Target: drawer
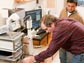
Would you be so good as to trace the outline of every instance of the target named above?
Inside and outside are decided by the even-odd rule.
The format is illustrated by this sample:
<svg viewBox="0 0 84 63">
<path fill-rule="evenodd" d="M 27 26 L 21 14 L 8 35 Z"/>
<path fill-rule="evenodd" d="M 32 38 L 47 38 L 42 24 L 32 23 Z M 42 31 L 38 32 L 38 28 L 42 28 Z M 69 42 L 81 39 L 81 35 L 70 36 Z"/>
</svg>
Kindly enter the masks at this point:
<svg viewBox="0 0 84 63">
<path fill-rule="evenodd" d="M 11 40 L 0 40 L 0 50 L 10 51 L 11 52 L 15 50 L 19 47 L 22 46 L 21 38 L 23 37 L 18 37 L 17 39 L 13 41 Z"/>
</svg>

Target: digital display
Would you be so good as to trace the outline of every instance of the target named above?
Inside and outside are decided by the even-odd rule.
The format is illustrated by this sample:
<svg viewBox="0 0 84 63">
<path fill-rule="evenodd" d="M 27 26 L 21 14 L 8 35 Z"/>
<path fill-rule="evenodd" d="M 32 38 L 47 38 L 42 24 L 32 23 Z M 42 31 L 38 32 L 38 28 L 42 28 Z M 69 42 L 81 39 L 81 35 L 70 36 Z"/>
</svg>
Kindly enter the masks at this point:
<svg viewBox="0 0 84 63">
<path fill-rule="evenodd" d="M 40 21 L 42 17 L 42 9 L 35 9 L 37 10 L 26 11 L 25 13 L 25 17 L 29 15 L 30 17 L 31 15 L 32 21 L 32 28 L 36 28 L 40 26 Z"/>
</svg>

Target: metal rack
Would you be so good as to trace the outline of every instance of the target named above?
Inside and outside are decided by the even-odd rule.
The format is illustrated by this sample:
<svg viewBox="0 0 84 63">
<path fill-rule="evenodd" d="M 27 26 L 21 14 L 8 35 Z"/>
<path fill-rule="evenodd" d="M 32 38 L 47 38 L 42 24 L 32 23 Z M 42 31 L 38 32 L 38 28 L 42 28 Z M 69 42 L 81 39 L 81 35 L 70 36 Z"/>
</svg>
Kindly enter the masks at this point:
<svg viewBox="0 0 84 63">
<path fill-rule="evenodd" d="M 6 62 L 13 63 L 17 63 L 17 61 L 21 58 L 22 58 L 23 53 L 22 49 L 23 45 L 22 44 L 21 39 L 23 35 L 23 33 L 19 32 L 10 32 L 11 35 L 7 34 L 0 35 L 0 50 L 2 51 L 11 52 L 11 55 L 7 56 L 3 55 L 0 54 L 0 60 L 5 60 Z"/>
</svg>

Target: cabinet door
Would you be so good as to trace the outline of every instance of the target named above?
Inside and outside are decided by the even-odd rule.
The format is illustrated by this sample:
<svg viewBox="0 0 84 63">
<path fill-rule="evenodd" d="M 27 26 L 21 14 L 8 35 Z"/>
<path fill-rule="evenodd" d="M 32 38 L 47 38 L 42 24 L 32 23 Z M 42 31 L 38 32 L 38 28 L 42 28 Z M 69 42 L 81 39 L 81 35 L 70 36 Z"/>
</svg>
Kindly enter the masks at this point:
<svg viewBox="0 0 84 63">
<path fill-rule="evenodd" d="M 33 1 L 31 0 L 15 0 L 17 4 L 18 3 L 22 3 L 30 1 Z"/>
</svg>

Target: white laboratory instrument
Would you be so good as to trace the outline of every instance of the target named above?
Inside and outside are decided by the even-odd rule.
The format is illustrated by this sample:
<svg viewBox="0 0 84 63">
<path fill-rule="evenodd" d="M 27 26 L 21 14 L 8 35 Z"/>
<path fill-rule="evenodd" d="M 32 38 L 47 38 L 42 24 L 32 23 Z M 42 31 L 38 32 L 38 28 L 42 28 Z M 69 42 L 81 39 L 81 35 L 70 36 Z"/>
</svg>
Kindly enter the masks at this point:
<svg viewBox="0 0 84 63">
<path fill-rule="evenodd" d="M 21 27 L 20 24 L 20 18 L 18 14 L 14 13 L 6 20 L 6 25 L 8 26 L 9 30 L 9 31 L 13 31 Z"/>
<path fill-rule="evenodd" d="M 27 35 L 29 39 L 29 48 L 28 46 L 29 50 L 29 54 L 32 55 L 33 55 L 34 50 L 33 47 L 32 34 L 32 29 L 31 31 L 32 25 L 32 20 L 31 16 L 26 16 L 28 17 L 27 22 L 27 30 L 28 34 Z"/>
<path fill-rule="evenodd" d="M 13 31 L 21 27 L 19 21 L 20 20 L 19 16 L 15 13 L 13 14 L 6 20 L 6 24 L 1 26 L 0 27 L 0 34 L 6 33 L 10 31 Z"/>
<path fill-rule="evenodd" d="M 3 34 L 9 31 L 9 30 L 7 25 L 3 25 L 1 26 L 0 27 L 0 34 Z"/>
<path fill-rule="evenodd" d="M 16 8 L 18 9 L 3 9 L 4 11 L 8 11 L 8 17 L 2 17 L 6 19 L 6 23 L 3 25 L 4 24 L 0 23 L 0 34 L 6 33 L 6 32 L 10 31 L 14 31 L 18 29 L 19 27 L 20 29 L 22 25 L 24 27 L 25 26 L 23 22 L 25 22 L 23 20 L 25 16 L 25 10 L 21 8 Z M 5 14 L 7 13 L 3 12 L 5 16 Z M 11 16 L 10 14 L 11 12 Z M 9 15 L 10 15 L 10 16 L 9 17 Z"/>
<path fill-rule="evenodd" d="M 20 32 L 12 32 L 15 30 L 21 27 L 20 25 L 20 21 L 21 19 L 19 15 L 17 14 L 19 13 L 12 13 L 6 20 L 6 24 L 1 26 L 0 28 L 0 32 L 2 29 L 3 31 L 0 33 L 3 35 L 0 35 L 0 52 L 5 53 L 5 52 L 9 54 L 10 51 L 11 54 L 7 56 L 8 55 L 2 54 L 0 56 L 0 60 L 5 60 L 7 63 L 12 62 L 16 63 L 17 61 L 17 60 L 21 59 L 21 58 L 23 54 L 22 48 L 23 46 L 21 41 L 22 37 L 24 34 Z M 4 33 L 10 32 L 7 34 L 3 34 L 3 32 L 4 30 Z M 8 36 L 8 34 L 9 34 L 9 35 Z M 10 38 L 10 36 L 11 36 L 11 37 Z"/>
</svg>

